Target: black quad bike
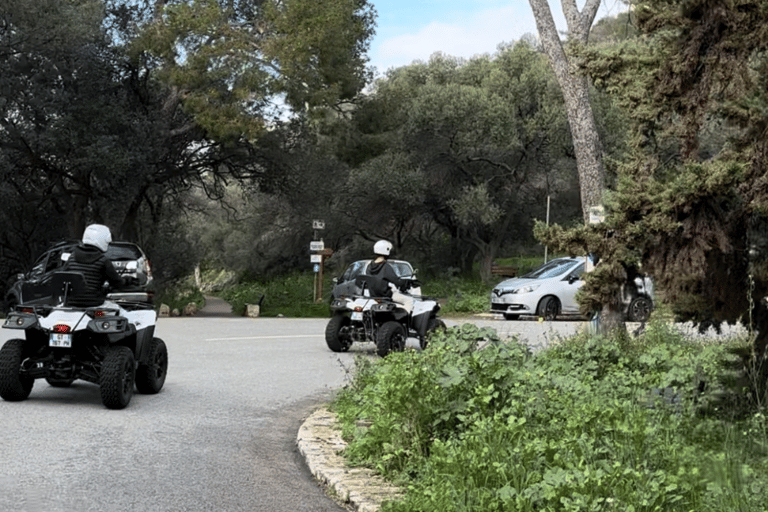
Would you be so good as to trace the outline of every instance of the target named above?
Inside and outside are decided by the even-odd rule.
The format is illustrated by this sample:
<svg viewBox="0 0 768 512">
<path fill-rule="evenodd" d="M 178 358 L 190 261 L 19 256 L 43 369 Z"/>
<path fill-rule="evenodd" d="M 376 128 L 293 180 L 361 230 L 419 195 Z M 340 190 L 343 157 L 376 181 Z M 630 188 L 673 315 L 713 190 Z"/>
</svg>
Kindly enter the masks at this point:
<svg viewBox="0 0 768 512">
<path fill-rule="evenodd" d="M 368 288 L 365 276 L 358 276 L 358 282 L 364 294 L 336 299 L 330 305 L 333 315 L 326 327 L 325 338 L 329 349 L 335 352 L 347 352 L 354 342 L 374 342 L 378 355 L 384 357 L 390 352 L 404 350 L 407 338 L 411 337 L 418 338 L 422 349 L 426 348 L 429 334 L 437 330 L 446 329 L 445 323 L 437 317 L 440 307 L 436 300 L 420 296 L 414 296 L 414 308 L 410 314 L 398 304 L 386 297 L 371 297 L 367 295 Z"/>
<path fill-rule="evenodd" d="M 116 293 L 108 295 L 107 302 L 97 307 L 80 308 L 67 306 L 67 298 L 85 287 L 82 273 L 60 271 L 55 273 L 51 281 L 52 291 L 51 305 L 18 305 L 7 316 L 3 328 L 24 331 L 24 338 L 9 339 L 0 350 L 0 397 L 7 401 L 23 401 L 30 395 L 35 380 L 43 378 L 53 387 L 67 387 L 78 378 L 99 385 L 102 402 L 109 409 L 123 409 L 129 404 L 134 392 L 134 384 L 139 393 L 157 394 L 165 383 L 168 365 L 168 356 L 165 343 L 154 335 L 156 314 L 145 293 Z"/>
</svg>

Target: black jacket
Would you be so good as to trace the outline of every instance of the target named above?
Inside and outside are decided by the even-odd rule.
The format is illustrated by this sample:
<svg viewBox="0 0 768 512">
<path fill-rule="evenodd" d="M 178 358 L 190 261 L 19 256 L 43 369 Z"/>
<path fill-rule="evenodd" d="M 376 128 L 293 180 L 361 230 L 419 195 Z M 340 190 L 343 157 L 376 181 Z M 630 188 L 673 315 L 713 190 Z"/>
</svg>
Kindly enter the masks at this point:
<svg viewBox="0 0 768 512">
<path fill-rule="evenodd" d="M 405 281 L 399 277 L 391 265 L 385 260 L 378 263 L 374 261 L 370 263 L 367 274 L 375 278 L 371 286 L 371 294 L 378 297 L 391 297 L 393 293 L 388 283 L 393 283 L 398 289 L 402 289 Z"/>
<path fill-rule="evenodd" d="M 117 272 L 111 261 L 96 247 L 81 244 L 77 246 L 64 267 L 64 270 L 78 272 L 83 275 L 86 289 L 84 293 L 70 297 L 67 303 L 76 307 L 89 307 L 101 305 L 107 299 L 103 289 L 103 283 L 108 282 L 114 288 L 118 288 L 124 285 L 124 281 Z"/>
</svg>

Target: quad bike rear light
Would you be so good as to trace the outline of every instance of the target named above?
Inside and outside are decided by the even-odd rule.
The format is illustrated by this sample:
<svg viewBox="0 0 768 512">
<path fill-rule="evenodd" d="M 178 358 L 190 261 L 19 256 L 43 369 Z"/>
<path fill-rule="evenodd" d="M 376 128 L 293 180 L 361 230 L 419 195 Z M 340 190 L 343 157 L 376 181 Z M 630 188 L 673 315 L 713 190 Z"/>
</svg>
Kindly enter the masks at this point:
<svg viewBox="0 0 768 512">
<path fill-rule="evenodd" d="M 95 332 L 107 334 L 112 333 L 119 333 L 125 331 L 127 327 L 127 318 L 111 315 L 109 316 L 105 316 L 91 320 L 88 324 L 88 329 Z"/>
<path fill-rule="evenodd" d="M 69 333 L 71 332 L 71 328 L 69 325 L 63 324 L 57 324 L 53 326 L 52 331 L 55 333 L 60 333 L 64 334 Z"/>
<path fill-rule="evenodd" d="M 2 327 L 13 329 L 26 329 L 37 324 L 38 320 L 34 313 L 13 312 L 8 315 Z"/>
</svg>

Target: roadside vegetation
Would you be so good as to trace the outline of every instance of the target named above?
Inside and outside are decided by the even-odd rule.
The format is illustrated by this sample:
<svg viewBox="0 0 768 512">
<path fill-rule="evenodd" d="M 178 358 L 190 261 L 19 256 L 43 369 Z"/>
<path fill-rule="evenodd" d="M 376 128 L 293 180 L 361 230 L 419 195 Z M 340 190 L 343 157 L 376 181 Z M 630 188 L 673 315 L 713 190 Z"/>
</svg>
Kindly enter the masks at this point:
<svg viewBox="0 0 768 512">
<path fill-rule="evenodd" d="M 626 511 L 764 511 L 768 487 L 768 433 L 766 381 L 740 369 L 741 354 L 749 353 L 750 339 L 731 339 L 715 343 L 684 337 L 661 319 L 652 322 L 641 336 L 608 338 L 579 335 L 533 354 L 518 340 L 500 342 L 495 332 L 464 324 L 435 337 L 425 351 L 396 352 L 381 360 L 358 356 L 355 375 L 332 403 L 349 444 L 344 456 L 354 464 L 372 467 L 408 491 L 403 501 L 384 505 L 386 511 L 440 510 L 445 511 L 621 510 Z M 486 346 L 477 351 L 479 340 Z"/>
<path fill-rule="evenodd" d="M 311 317 L 326 316 L 330 314 L 329 305 L 330 294 L 333 287 L 333 278 L 342 272 L 343 268 L 330 271 L 325 274 L 323 284 L 323 299 L 319 302 L 314 302 L 317 275 L 310 271 L 294 271 L 281 276 L 266 279 L 243 278 L 213 293 L 231 304 L 233 313 L 237 315 L 245 315 L 247 304 L 260 304 L 260 316 L 272 317 L 280 315 L 287 317 Z M 441 314 L 450 315 L 474 314 L 488 311 L 490 307 L 489 295 L 492 285 L 476 277 L 442 274 L 433 273 L 425 275 L 419 274 L 423 294 L 438 299 L 441 304 Z M 518 274 L 523 274 L 531 270 L 543 262 L 543 256 L 527 256 L 522 255 L 498 260 L 498 264 L 518 267 Z M 182 298 L 174 297 L 169 293 L 166 300 L 185 305 L 188 301 L 186 295 Z M 188 293 L 191 284 L 168 290 Z M 492 280 L 492 284 L 505 278 L 500 277 Z"/>
</svg>

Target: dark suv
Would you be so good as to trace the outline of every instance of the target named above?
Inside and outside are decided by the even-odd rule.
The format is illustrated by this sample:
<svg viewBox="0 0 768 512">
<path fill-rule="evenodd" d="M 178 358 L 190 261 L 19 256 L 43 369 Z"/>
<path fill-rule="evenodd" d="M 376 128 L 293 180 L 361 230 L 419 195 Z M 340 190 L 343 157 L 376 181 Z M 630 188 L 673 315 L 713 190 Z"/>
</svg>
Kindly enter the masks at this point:
<svg viewBox="0 0 768 512">
<path fill-rule="evenodd" d="M 361 275 L 367 275 L 368 267 L 372 259 L 355 261 L 349 265 L 341 276 L 332 280 L 334 284 L 331 293 L 330 301 L 331 303 L 337 298 L 353 295 L 359 295 L 363 292 L 356 283 L 356 278 Z M 387 260 L 399 277 L 415 280 L 415 271 L 409 262 L 400 260 Z M 416 295 L 421 295 L 420 286 L 411 287 L 409 293 Z"/>
<path fill-rule="evenodd" d="M 37 258 L 28 273 L 18 274 L 15 281 L 4 297 L 6 311 L 11 310 L 15 305 L 25 303 L 33 304 L 38 303 L 46 303 L 50 298 L 49 284 L 53 273 L 61 268 L 68 259 L 79 242 L 68 240 L 54 245 Z M 107 256 L 113 263 L 119 274 L 123 277 L 136 278 L 140 291 L 151 291 L 153 280 L 150 262 L 139 246 L 129 242 L 114 241 L 109 244 Z"/>
</svg>

